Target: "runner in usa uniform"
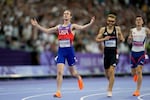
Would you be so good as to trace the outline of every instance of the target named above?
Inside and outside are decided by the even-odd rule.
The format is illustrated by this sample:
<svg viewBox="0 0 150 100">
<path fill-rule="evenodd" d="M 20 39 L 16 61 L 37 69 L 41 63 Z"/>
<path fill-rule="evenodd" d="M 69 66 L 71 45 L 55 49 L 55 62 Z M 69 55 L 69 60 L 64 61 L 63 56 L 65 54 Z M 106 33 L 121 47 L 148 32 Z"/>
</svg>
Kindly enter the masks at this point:
<svg viewBox="0 0 150 100">
<path fill-rule="evenodd" d="M 35 19 L 31 19 L 31 24 L 36 27 L 42 31 L 46 33 L 51 33 L 55 31 L 58 31 L 58 41 L 59 45 L 58 54 L 56 58 L 57 66 L 57 89 L 55 95 L 54 93 L 54 97 L 61 98 L 61 87 L 63 78 L 63 74 L 64 70 L 65 60 L 67 60 L 69 67 L 70 65 L 69 70 L 71 74 L 72 75 L 78 79 L 78 85 L 80 90 L 83 89 L 84 85 L 81 77 L 78 73 L 74 66 L 76 61 L 75 56 L 73 45 L 73 42 L 75 33 L 72 31 L 77 30 L 81 30 L 86 28 L 92 25 L 95 19 L 95 17 L 92 17 L 91 22 L 85 25 L 71 24 L 71 20 L 72 16 L 70 11 L 69 10 L 65 10 L 63 14 L 63 17 L 64 23 L 51 28 L 45 28 L 39 25 L 37 21 Z"/>
<path fill-rule="evenodd" d="M 137 87 L 134 93 L 133 92 L 133 96 L 139 96 L 140 94 L 140 90 L 142 82 L 142 69 L 144 64 L 145 58 L 145 43 L 147 34 L 150 34 L 150 30 L 147 28 L 142 26 L 144 22 L 143 23 L 143 18 L 141 16 L 137 16 L 135 20 L 136 27 L 131 29 L 130 32 L 128 40 L 131 44 L 132 42 L 131 57 L 131 61 L 132 67 L 131 65 L 132 70 L 132 74 L 135 76 L 133 78 L 136 83 L 137 81 Z"/>
<path fill-rule="evenodd" d="M 112 96 L 112 90 L 114 82 L 114 72 L 117 61 L 116 62 L 117 48 L 117 41 L 118 39 L 122 41 L 124 41 L 124 40 L 121 30 L 119 26 L 115 26 L 116 20 L 116 16 L 113 14 L 109 14 L 107 17 L 107 26 L 105 27 L 100 28 L 98 35 L 96 36 L 96 40 L 97 42 L 101 42 L 104 41 L 104 64 L 105 74 L 109 82 L 107 91 L 107 96 L 110 97 Z"/>
</svg>

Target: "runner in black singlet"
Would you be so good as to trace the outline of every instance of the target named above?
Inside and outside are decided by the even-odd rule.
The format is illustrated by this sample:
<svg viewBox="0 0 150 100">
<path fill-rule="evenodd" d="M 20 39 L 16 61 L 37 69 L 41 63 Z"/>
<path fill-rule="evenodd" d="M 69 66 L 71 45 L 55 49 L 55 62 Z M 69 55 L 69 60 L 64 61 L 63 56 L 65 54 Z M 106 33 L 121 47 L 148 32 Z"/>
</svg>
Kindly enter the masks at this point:
<svg viewBox="0 0 150 100">
<path fill-rule="evenodd" d="M 108 90 L 106 91 L 108 91 L 107 96 L 110 97 L 112 96 L 112 90 L 114 82 L 114 74 L 116 63 L 117 46 L 117 41 L 118 39 L 122 41 L 124 41 L 124 38 L 122 34 L 121 29 L 120 27 L 115 25 L 116 23 L 116 16 L 113 14 L 109 14 L 107 17 L 107 26 L 105 27 L 100 28 L 98 35 L 96 37 L 96 41 L 99 42 L 104 42 L 104 62 L 105 74 L 109 82 L 108 86 Z"/>
</svg>

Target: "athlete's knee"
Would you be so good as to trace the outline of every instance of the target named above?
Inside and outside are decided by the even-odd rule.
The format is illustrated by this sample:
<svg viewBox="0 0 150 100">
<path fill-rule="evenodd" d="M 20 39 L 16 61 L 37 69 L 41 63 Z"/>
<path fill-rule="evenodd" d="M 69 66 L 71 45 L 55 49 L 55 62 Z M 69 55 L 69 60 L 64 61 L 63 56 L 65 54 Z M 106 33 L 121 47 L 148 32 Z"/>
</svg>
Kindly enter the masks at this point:
<svg viewBox="0 0 150 100">
<path fill-rule="evenodd" d="M 142 74 L 142 66 L 140 64 L 136 69 L 136 70 L 138 74 Z"/>
<path fill-rule="evenodd" d="M 114 73 L 114 68 L 115 70 L 114 66 L 111 66 L 109 69 L 109 73 Z"/>
<path fill-rule="evenodd" d="M 142 74 L 142 70 L 137 70 L 137 74 L 141 75 Z"/>
<path fill-rule="evenodd" d="M 62 76 L 63 74 L 63 72 L 62 71 L 58 71 L 57 74 L 58 76 Z"/>
<path fill-rule="evenodd" d="M 76 71 L 74 71 L 70 73 L 72 74 L 71 75 L 75 77 L 79 75 L 78 74 Z"/>
</svg>

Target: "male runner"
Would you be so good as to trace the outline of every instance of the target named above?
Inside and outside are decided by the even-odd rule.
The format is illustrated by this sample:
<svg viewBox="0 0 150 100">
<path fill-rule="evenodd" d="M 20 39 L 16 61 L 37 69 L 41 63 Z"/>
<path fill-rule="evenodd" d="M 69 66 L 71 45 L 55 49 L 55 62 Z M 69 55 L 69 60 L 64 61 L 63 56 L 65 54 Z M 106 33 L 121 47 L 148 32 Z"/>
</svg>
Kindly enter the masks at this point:
<svg viewBox="0 0 150 100">
<path fill-rule="evenodd" d="M 107 96 L 110 97 L 112 96 L 112 90 L 114 82 L 115 77 L 114 74 L 115 68 L 117 64 L 117 57 L 116 59 L 117 51 L 117 41 L 118 39 L 122 41 L 124 41 L 124 38 L 122 34 L 121 29 L 120 27 L 115 25 L 116 23 L 116 15 L 112 14 L 109 14 L 107 17 L 107 25 L 104 27 L 100 28 L 98 35 L 96 36 L 96 40 L 97 42 L 101 42 L 104 41 L 104 64 L 105 74 L 109 82 L 107 92 Z"/>
<path fill-rule="evenodd" d="M 147 35 L 148 34 L 150 34 L 150 30 L 146 27 L 143 27 L 144 22 L 142 16 L 137 16 L 135 20 L 136 27 L 131 29 L 130 32 L 128 39 L 128 41 L 132 43 L 131 54 L 131 61 L 132 67 L 131 65 L 132 70 L 132 74 L 135 76 L 133 78 L 136 83 L 137 81 L 137 86 L 135 92 L 134 91 L 133 96 L 139 96 L 140 94 L 140 90 L 142 82 L 142 69 L 144 64 L 145 58 L 145 43 Z"/>
<path fill-rule="evenodd" d="M 95 19 L 95 17 L 92 17 L 91 22 L 85 25 L 72 24 L 71 21 L 72 16 L 71 11 L 67 10 L 65 10 L 63 14 L 63 24 L 60 24 L 54 27 L 50 28 L 45 28 L 39 25 L 37 21 L 34 19 L 31 20 L 32 25 L 36 27 L 42 31 L 44 31 L 46 33 L 51 33 L 55 31 L 58 31 L 58 41 L 59 45 L 58 54 L 56 58 L 57 66 L 57 90 L 53 97 L 56 97 L 61 98 L 61 88 L 62 84 L 63 76 L 65 61 L 66 59 L 67 61 L 69 66 L 69 70 L 71 74 L 72 75 L 78 79 L 78 81 L 79 89 L 83 89 L 84 85 L 81 76 L 80 76 L 75 68 L 75 64 L 76 60 L 75 55 L 73 44 L 74 36 L 75 35 L 74 30 L 81 30 L 86 28 L 92 25 Z"/>
</svg>

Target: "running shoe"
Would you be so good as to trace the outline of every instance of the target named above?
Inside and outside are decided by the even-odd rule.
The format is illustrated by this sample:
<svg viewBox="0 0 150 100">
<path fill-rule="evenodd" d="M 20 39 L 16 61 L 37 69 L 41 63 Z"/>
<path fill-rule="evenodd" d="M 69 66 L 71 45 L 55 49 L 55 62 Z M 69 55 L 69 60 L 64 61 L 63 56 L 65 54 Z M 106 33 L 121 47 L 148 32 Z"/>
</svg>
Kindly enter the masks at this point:
<svg viewBox="0 0 150 100">
<path fill-rule="evenodd" d="M 138 75 L 136 73 L 133 77 L 133 81 L 136 82 L 137 82 L 138 78 Z"/>
<path fill-rule="evenodd" d="M 112 97 L 112 92 L 110 91 L 107 92 L 107 97 Z"/>
<path fill-rule="evenodd" d="M 57 98 L 61 98 L 61 92 L 59 91 L 57 91 L 53 96 Z"/>
<path fill-rule="evenodd" d="M 136 90 L 133 94 L 133 96 L 139 96 L 140 94 L 140 92 Z"/>
<path fill-rule="evenodd" d="M 78 79 L 78 86 L 81 91 L 84 87 L 84 84 L 82 79 Z"/>
</svg>

